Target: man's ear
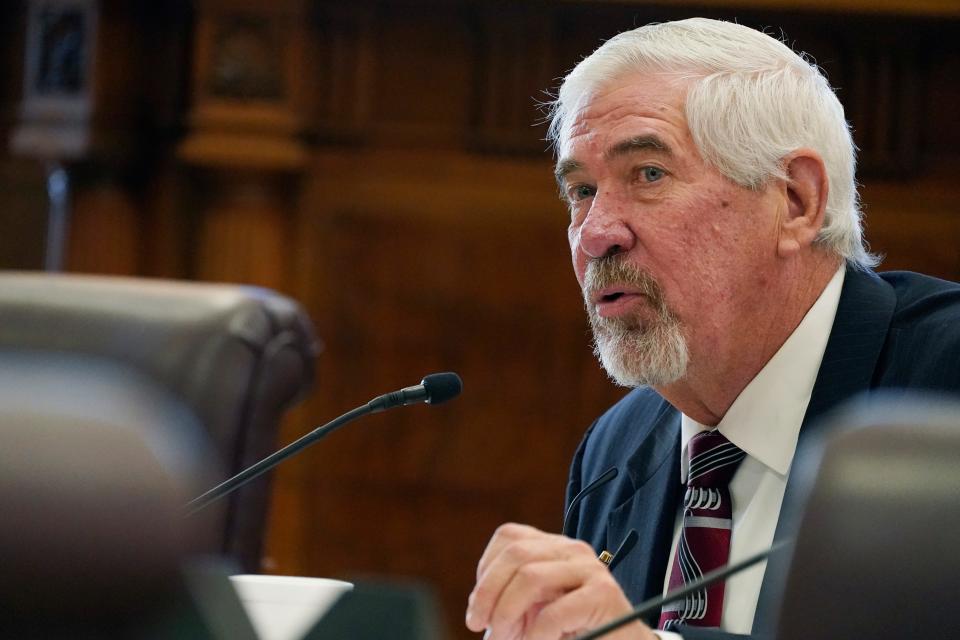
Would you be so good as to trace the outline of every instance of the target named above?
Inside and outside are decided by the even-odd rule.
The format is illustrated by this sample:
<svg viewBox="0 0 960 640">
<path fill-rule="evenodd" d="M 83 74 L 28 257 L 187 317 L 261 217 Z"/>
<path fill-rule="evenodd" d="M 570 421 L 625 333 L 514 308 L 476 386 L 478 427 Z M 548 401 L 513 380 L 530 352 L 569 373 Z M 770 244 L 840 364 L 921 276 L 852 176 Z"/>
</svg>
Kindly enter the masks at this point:
<svg viewBox="0 0 960 640">
<path fill-rule="evenodd" d="M 816 151 L 804 148 L 794 151 L 786 157 L 784 167 L 786 175 L 785 190 L 785 213 L 780 222 L 778 245 L 778 254 L 783 258 L 789 257 L 810 246 L 818 234 L 823 224 L 829 187 L 826 171 L 822 158 Z"/>
</svg>

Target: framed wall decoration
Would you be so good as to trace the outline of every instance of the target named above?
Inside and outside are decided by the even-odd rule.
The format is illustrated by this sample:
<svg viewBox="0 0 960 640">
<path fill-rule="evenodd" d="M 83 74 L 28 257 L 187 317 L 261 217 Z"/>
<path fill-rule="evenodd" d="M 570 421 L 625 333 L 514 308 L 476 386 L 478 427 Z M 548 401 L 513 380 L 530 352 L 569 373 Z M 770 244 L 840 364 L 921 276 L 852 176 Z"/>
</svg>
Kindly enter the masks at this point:
<svg viewBox="0 0 960 640">
<path fill-rule="evenodd" d="M 94 71 L 98 18 L 97 0 L 29 0 L 23 92 L 20 110 L 20 123 L 13 135 L 11 145 L 14 152 L 24 155 L 62 160 L 78 158 L 87 152 L 90 144 L 90 121 L 94 105 Z"/>
</svg>

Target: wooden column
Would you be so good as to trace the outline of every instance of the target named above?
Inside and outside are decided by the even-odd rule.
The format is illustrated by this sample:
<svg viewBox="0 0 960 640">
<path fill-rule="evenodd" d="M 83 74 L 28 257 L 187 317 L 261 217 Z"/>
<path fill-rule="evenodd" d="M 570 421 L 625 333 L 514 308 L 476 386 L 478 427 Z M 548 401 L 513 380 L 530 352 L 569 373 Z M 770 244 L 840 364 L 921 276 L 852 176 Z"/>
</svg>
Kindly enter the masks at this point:
<svg viewBox="0 0 960 640">
<path fill-rule="evenodd" d="M 193 95 L 188 134 L 177 150 L 196 199 L 190 204 L 196 217 L 193 274 L 200 279 L 252 283 L 289 291 L 289 241 L 294 231 L 300 176 L 307 162 L 308 150 L 300 139 L 305 60 L 305 6 L 301 0 L 279 0 L 270 4 L 245 0 L 205 0 L 198 3 L 194 48 Z"/>
</svg>

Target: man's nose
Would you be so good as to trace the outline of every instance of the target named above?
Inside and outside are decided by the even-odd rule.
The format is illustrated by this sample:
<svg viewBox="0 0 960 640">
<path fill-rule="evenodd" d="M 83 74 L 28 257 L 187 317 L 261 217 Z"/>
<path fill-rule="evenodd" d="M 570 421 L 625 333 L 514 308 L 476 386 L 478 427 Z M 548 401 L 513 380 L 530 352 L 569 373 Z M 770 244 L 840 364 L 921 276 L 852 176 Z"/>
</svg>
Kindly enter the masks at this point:
<svg viewBox="0 0 960 640">
<path fill-rule="evenodd" d="M 578 231 L 577 242 L 580 250 L 590 258 L 598 258 L 629 251 L 634 245 L 635 237 L 626 219 L 624 210 L 614 202 L 599 197 L 595 197 L 588 214 Z"/>
</svg>

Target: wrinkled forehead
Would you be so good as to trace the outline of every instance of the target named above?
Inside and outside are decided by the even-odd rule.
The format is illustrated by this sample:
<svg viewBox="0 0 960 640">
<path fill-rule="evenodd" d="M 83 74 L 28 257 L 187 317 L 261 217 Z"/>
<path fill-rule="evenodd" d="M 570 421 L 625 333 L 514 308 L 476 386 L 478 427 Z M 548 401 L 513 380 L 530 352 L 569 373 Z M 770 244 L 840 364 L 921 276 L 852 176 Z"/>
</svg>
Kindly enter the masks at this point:
<svg viewBox="0 0 960 640">
<path fill-rule="evenodd" d="M 571 154 L 570 141 L 575 134 L 583 128 L 586 115 L 587 115 L 596 95 L 596 88 L 586 92 L 582 92 L 574 103 L 565 106 L 564 114 L 559 124 L 556 148 L 556 155 L 558 159 L 567 157 Z"/>
<path fill-rule="evenodd" d="M 556 151 L 558 159 L 569 156 L 571 139 L 586 132 L 592 124 L 611 110 L 611 105 L 644 107 L 654 111 L 658 106 L 684 111 L 686 95 L 694 79 L 692 73 L 662 72 L 635 72 L 622 74 L 608 80 L 588 83 L 583 81 L 577 82 L 576 91 L 568 91 L 562 109 L 562 118 L 558 121 Z"/>
</svg>

